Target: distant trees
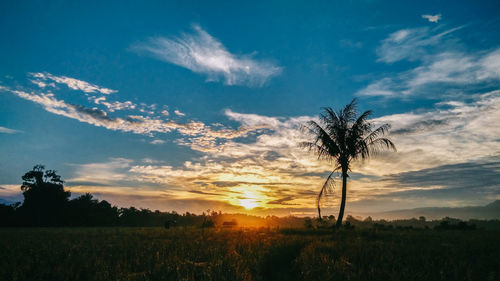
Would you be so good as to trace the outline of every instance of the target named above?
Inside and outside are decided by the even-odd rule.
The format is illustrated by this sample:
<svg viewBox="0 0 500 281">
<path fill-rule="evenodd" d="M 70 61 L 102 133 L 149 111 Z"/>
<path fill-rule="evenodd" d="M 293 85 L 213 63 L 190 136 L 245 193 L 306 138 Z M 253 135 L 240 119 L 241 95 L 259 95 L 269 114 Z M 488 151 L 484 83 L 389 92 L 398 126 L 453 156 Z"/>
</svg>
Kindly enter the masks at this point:
<svg viewBox="0 0 500 281">
<path fill-rule="evenodd" d="M 68 213 L 69 217 L 68 224 L 76 226 L 109 226 L 118 225 L 119 215 L 118 208 L 113 206 L 105 200 L 100 201 L 94 198 L 89 192 L 68 202 Z"/>
<path fill-rule="evenodd" d="M 12 205 L 8 205 L 0 204 L 0 227 L 13 226 L 17 225 L 16 224 L 16 209 L 19 205 L 20 204 Z"/>
<path fill-rule="evenodd" d="M 152 211 L 148 209 L 138 209 L 134 207 L 128 208 L 122 208 L 119 210 L 120 224 L 130 226 L 160 226 L 166 222 L 167 218 L 159 211 Z"/>
<path fill-rule="evenodd" d="M 105 200 L 98 200 L 89 193 L 83 194 L 70 200 L 71 192 L 64 190 L 64 182 L 55 170 L 45 170 L 44 165 L 37 165 L 22 176 L 21 190 L 23 191 L 24 201 L 9 205 L 0 204 L 0 227 L 35 226 L 82 226 L 86 227 L 101 226 L 135 226 L 146 227 L 153 226 L 169 228 L 175 226 L 190 226 L 208 228 L 222 226 L 224 222 L 236 220 L 246 226 L 271 227 L 283 226 L 288 227 L 297 227 L 303 225 L 303 218 L 287 217 L 281 218 L 270 216 L 264 218 L 242 214 L 224 214 L 209 210 L 201 215 L 197 215 L 189 212 L 180 215 L 176 211 L 168 212 L 153 211 L 146 209 L 132 207 L 126 208 L 120 208 L 113 206 Z"/>
<path fill-rule="evenodd" d="M 368 120 L 373 111 L 368 110 L 358 116 L 356 111 L 357 101 L 358 100 L 354 99 L 342 109 L 336 112 L 330 107 L 324 108 L 324 112 L 320 116 L 320 123 L 312 120 L 307 123 L 306 127 L 313 137 L 313 141 L 301 143 L 302 146 L 316 153 L 319 159 L 324 159 L 333 164 L 333 169 L 321 189 L 317 199 L 317 206 L 319 218 L 321 219 L 320 206 L 320 200 L 324 194 L 333 188 L 333 173 L 340 170 L 342 178 L 342 198 L 337 222 L 337 226 L 341 226 L 342 222 L 346 200 L 348 171 L 349 173 L 352 161 L 360 158 L 362 159 L 369 158 L 373 152 L 383 149 L 389 149 L 396 150 L 392 141 L 381 136 L 387 133 L 390 126 L 389 124 L 384 124 L 373 130 L 373 126 Z"/>
<path fill-rule="evenodd" d="M 201 226 L 208 223 L 206 215 L 196 215 L 188 212 L 182 215 L 175 212 L 168 212 L 152 211 L 148 209 L 138 209 L 134 207 L 120 208 L 113 206 L 105 200 L 100 201 L 91 194 L 87 193 L 70 200 L 71 192 L 64 190 L 64 182 L 55 170 L 45 170 L 44 165 L 37 165 L 21 177 L 23 181 L 21 187 L 24 199 L 23 203 L 18 203 L 11 205 L 0 204 L 0 226 L 122 226 L 172 226 L 177 225 L 181 226 L 194 225 Z M 213 212 L 212 216 L 217 213 Z"/>
<path fill-rule="evenodd" d="M 265 218 L 243 214 L 223 214 L 219 212 L 211 211 L 198 215 L 187 212 L 181 215 L 174 211 L 168 212 L 152 211 L 148 209 L 139 209 L 134 207 L 120 208 L 113 206 L 105 200 L 98 200 L 88 193 L 79 196 L 73 199 L 69 199 L 70 192 L 64 190 L 63 182 L 54 170 L 47 170 L 41 165 L 37 165 L 23 176 L 22 190 L 25 198 L 25 202 L 8 205 L 0 204 L 0 227 L 25 226 L 132 226 L 148 227 L 152 226 L 169 228 L 175 226 L 190 226 L 206 228 L 217 226 L 240 226 L 297 228 L 301 227 L 314 228 L 328 228 L 335 224 L 335 219 L 334 215 L 325 216 L 321 219 L 302 218 L 290 216 L 284 217 L 269 216 Z M 430 221 L 423 217 L 406 220 L 398 220 L 389 222 L 384 220 L 375 220 L 370 217 L 364 219 L 347 216 L 346 221 L 349 222 L 350 228 L 372 228 L 380 230 L 394 229 L 433 228 L 437 230 L 466 230 L 478 228 L 493 229 L 500 229 L 500 220 L 469 220 L 468 224 L 456 219 L 447 218 Z"/>
<path fill-rule="evenodd" d="M 22 176 L 23 182 L 21 188 L 25 200 L 19 209 L 21 216 L 25 219 L 27 224 L 35 226 L 56 226 L 63 225 L 65 220 L 65 210 L 71 193 L 64 190 L 63 183 L 60 176 L 56 174 L 56 170 L 45 170 L 44 165 L 35 165 L 33 169 Z"/>
</svg>

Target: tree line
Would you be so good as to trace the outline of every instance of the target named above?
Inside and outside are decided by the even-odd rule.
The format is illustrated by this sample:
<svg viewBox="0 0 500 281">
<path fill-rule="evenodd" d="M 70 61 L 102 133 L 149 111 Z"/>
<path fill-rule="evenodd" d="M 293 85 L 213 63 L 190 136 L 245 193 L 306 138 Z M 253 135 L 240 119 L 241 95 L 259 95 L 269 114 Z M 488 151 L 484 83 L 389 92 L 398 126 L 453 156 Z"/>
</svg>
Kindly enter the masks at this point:
<svg viewBox="0 0 500 281">
<path fill-rule="evenodd" d="M 188 212 L 181 214 L 174 211 L 168 212 L 152 211 L 148 209 L 131 207 L 127 208 L 120 208 L 112 205 L 105 200 L 98 200 L 89 193 L 70 199 L 71 193 L 65 190 L 60 176 L 53 170 L 47 170 L 41 165 L 36 165 L 33 169 L 23 175 L 21 189 L 23 193 L 24 201 L 10 205 L 0 204 L 0 227 L 33 227 L 75 226 L 82 227 L 120 226 L 138 227 L 163 226 L 168 228 L 175 226 L 185 226 L 206 227 L 223 226 L 224 222 L 237 221 L 239 225 L 256 227 L 315 228 L 332 228 L 337 222 L 334 216 L 325 216 L 321 219 L 268 216 L 264 218 L 245 214 L 225 214 L 209 210 L 205 213 L 199 215 Z M 363 220 L 347 215 L 346 224 L 350 227 L 362 228 L 371 227 L 389 229 L 393 227 L 406 228 L 410 227 L 421 228 L 448 229 L 470 229 L 475 227 L 489 229 L 500 229 L 500 220 L 470 220 L 466 223 L 458 219 L 444 218 L 440 220 L 426 221 L 425 217 L 393 221 L 379 220 L 373 220 L 369 217 Z"/>
<path fill-rule="evenodd" d="M 140 208 L 131 207 L 127 208 L 119 208 L 104 200 L 97 200 L 92 194 L 87 193 L 70 200 L 71 193 L 65 190 L 60 176 L 53 170 L 45 170 L 44 165 L 36 165 L 33 169 L 22 176 L 23 182 L 21 188 L 24 198 L 23 203 L 19 202 L 11 205 L 0 204 L 0 226 L 45 226 L 49 227 L 56 226 L 147 226 L 200 225 L 206 220 L 206 214 L 198 215 L 189 213 L 179 214 L 175 212 L 163 212 Z"/>
<path fill-rule="evenodd" d="M 168 212 L 153 211 L 148 209 L 131 207 L 127 208 L 120 208 L 112 205 L 105 200 L 99 200 L 89 193 L 70 199 L 71 193 L 64 189 L 64 182 L 55 170 L 45 170 L 44 165 L 37 165 L 22 176 L 23 182 L 21 186 L 23 193 L 24 201 L 9 205 L 0 204 L 0 227 L 46 227 L 69 226 L 90 227 L 113 226 L 145 227 L 156 226 L 164 227 L 185 226 L 206 227 L 223 226 L 224 222 L 231 222 L 236 221 L 246 226 L 261 227 L 303 227 L 303 219 L 295 217 L 283 217 L 269 216 L 265 218 L 242 214 L 224 214 L 208 210 L 200 215 L 188 212 L 181 214 L 174 211 Z"/>
</svg>

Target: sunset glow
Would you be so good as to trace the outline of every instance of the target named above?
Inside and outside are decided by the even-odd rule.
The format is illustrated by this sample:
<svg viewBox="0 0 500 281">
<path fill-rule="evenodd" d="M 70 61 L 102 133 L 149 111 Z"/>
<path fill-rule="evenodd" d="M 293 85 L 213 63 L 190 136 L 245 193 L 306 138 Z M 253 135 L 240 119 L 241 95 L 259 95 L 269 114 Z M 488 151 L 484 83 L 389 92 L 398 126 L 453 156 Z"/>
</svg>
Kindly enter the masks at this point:
<svg viewBox="0 0 500 281">
<path fill-rule="evenodd" d="M 310 120 L 319 120 L 322 107 L 340 108 L 358 98 L 358 112 L 372 110 L 371 125 L 391 124 L 388 136 L 394 143 L 398 151 L 376 153 L 367 161 L 353 161 L 349 172 L 347 212 L 363 214 L 405 208 L 485 205 L 499 198 L 500 140 L 500 40 L 497 2 L 449 4 L 393 3 L 338 1 L 319 5 L 297 2 L 271 6 L 264 9 L 252 2 L 234 2 L 218 5 L 165 1 L 158 5 L 122 3 L 121 8 L 127 13 L 116 13 L 116 5 L 102 4 L 97 14 L 90 17 L 84 12 L 96 8 L 84 0 L 73 5 L 49 2 L 35 6 L 5 0 L 0 11 L 0 33 L 7 44 L 1 44 L 0 86 L 0 199 L 7 204 L 22 201 L 21 176 L 38 163 L 57 170 L 75 197 L 88 192 L 119 207 L 149 208 L 154 210 L 201 213 L 207 210 L 247 214 L 316 216 L 316 197 L 335 164 L 323 160 L 298 145 L 312 138 L 303 125 Z M 338 212 L 342 179 L 338 173 L 333 173 L 334 191 L 322 201 L 326 216 Z"/>
<path fill-rule="evenodd" d="M 416 1 L 386 0 L 283 1 L 169 0 L 121 1 L 12 1 L 0 1 L 0 215 L 1 280 L 245 280 L 496 280 L 500 280 L 500 5 L 500 0 Z"/>
<path fill-rule="evenodd" d="M 240 205 L 245 208 L 248 209 L 252 209 L 258 206 L 258 201 L 257 203 L 256 199 L 251 199 L 245 198 L 247 199 L 240 199 Z"/>
</svg>

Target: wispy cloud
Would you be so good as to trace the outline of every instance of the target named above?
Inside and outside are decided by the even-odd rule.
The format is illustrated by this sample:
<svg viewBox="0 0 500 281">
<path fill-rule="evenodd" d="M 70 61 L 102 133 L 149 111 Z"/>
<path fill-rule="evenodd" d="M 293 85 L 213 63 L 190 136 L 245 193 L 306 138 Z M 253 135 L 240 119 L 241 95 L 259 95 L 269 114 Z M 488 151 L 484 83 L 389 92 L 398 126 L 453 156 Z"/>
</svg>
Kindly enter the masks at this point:
<svg viewBox="0 0 500 281">
<path fill-rule="evenodd" d="M 14 134 L 22 132 L 21 131 L 8 128 L 0 126 L 0 133 L 10 134 Z"/>
<path fill-rule="evenodd" d="M 325 174 L 331 166 L 318 160 L 315 156 L 299 148 L 297 143 L 308 138 L 300 129 L 300 125 L 316 116 L 277 117 L 235 112 L 228 109 L 224 112 L 228 118 L 241 124 L 241 128 L 263 128 L 254 138 L 248 139 L 231 138 L 224 142 L 216 141 L 218 134 L 240 136 L 246 136 L 248 132 L 243 129 L 239 131 L 222 132 L 206 130 L 202 123 L 192 127 L 201 132 L 195 138 L 200 138 L 199 144 L 189 143 L 191 148 L 202 151 L 204 156 L 175 166 L 149 159 L 137 161 L 121 158 L 113 158 L 106 162 L 75 165 L 78 169 L 76 176 L 68 181 L 73 190 L 80 192 L 90 191 L 117 204 L 127 204 L 134 196 L 134 202 L 140 202 L 141 206 L 164 209 L 167 203 L 179 206 L 179 210 L 203 210 L 201 206 L 208 206 L 227 211 L 242 211 L 239 206 L 243 200 L 251 200 L 267 213 L 286 214 L 290 212 L 312 212 L 316 193 L 323 183 Z M 455 181 L 447 185 L 438 180 L 432 185 L 424 179 L 420 184 L 421 176 L 429 174 L 440 179 L 456 176 L 456 171 L 471 173 L 481 165 L 491 166 L 488 159 L 500 150 L 498 139 L 500 132 L 494 121 L 500 119 L 500 91 L 495 91 L 475 96 L 473 101 L 450 100 L 436 104 L 434 109 L 385 116 L 372 120 L 376 124 L 389 122 L 393 125 L 391 137 L 398 147 L 398 153 L 381 154 L 368 161 L 354 163 L 352 178 L 349 184 L 352 206 L 351 210 L 365 210 L 366 206 L 358 202 L 387 202 L 386 208 L 398 208 L 418 205 L 418 199 L 427 198 L 433 202 L 432 195 L 441 190 L 448 189 L 457 191 L 471 185 L 472 177 L 466 182 Z M 491 200 L 491 185 L 476 188 L 479 200 Z M 338 206 L 338 188 L 336 193 L 325 201 L 325 210 Z M 442 199 L 441 205 L 455 203 L 465 199 L 458 195 Z M 484 174 L 492 183 L 495 169 Z M 407 178 L 413 179 L 404 185 L 399 183 Z M 379 205 L 370 207 L 379 210 L 386 210 Z M 189 200 L 196 200 L 196 206 L 191 204 Z M 398 198 L 394 202 L 388 198 Z"/>
<path fill-rule="evenodd" d="M 150 55 L 160 60 L 175 64 L 188 69 L 196 73 L 207 75 L 207 81 L 217 81 L 223 78 L 225 84 L 232 85 L 262 86 L 272 77 L 281 73 L 281 67 L 267 61 L 254 59 L 249 55 L 238 55 L 230 53 L 223 44 L 200 27 L 196 25 L 193 25 L 194 33 L 184 33 L 179 37 L 157 37 L 151 38 L 146 42 L 135 44 L 130 48 L 138 53 Z"/>
<path fill-rule="evenodd" d="M 499 174 L 500 176 L 500 157 L 492 157 L 494 158 L 480 159 L 478 161 L 444 165 L 422 170 L 405 172 L 399 174 L 395 174 L 385 177 L 384 180 L 397 182 L 398 186 L 413 187 L 417 186 L 424 187 L 433 187 L 438 186 L 445 187 L 438 190 L 440 191 L 447 190 L 447 193 L 458 192 L 465 190 L 469 192 L 474 193 L 479 191 L 497 194 L 500 187 Z M 477 183 L 480 178 L 480 184 Z"/>
<path fill-rule="evenodd" d="M 90 105 L 73 104 L 56 97 L 57 88 L 51 89 L 55 92 L 45 89 L 25 90 L 21 87 L 13 88 L 0 85 L 0 91 L 9 93 L 42 106 L 46 111 L 92 125 L 110 130 L 135 133 L 147 135 L 152 137 L 156 134 L 162 134 L 175 131 L 181 135 L 181 139 L 176 140 L 177 144 L 188 146 L 193 150 L 204 151 L 213 151 L 219 145 L 232 139 L 249 136 L 261 130 L 263 126 L 245 126 L 235 129 L 218 124 L 208 125 L 198 121 L 189 121 L 182 123 L 168 119 L 167 106 L 162 106 L 163 111 L 157 112 L 157 104 L 150 105 L 143 103 L 136 104 L 129 101 L 122 102 L 118 101 L 108 101 L 108 96 L 95 96 L 85 92 Z M 135 111 L 126 115 L 109 115 L 118 110 Z M 186 116 L 180 110 L 174 110 L 176 116 Z M 163 140 L 156 139 L 151 141 L 152 144 L 162 144 Z M 102 105 L 105 108 L 98 108 L 91 105 Z"/>
<path fill-rule="evenodd" d="M 143 188 L 139 189 L 134 186 L 130 186 L 122 185 L 106 187 L 100 186 L 77 185 L 73 186 L 68 186 L 73 195 L 89 192 L 100 199 L 108 201 L 115 205 L 126 207 L 132 206 L 142 208 L 149 208 L 153 210 L 157 210 L 170 211 L 174 210 L 180 213 L 187 212 L 200 214 L 208 209 L 215 210 L 221 210 L 232 213 L 241 213 L 245 211 L 244 208 L 219 200 L 215 200 L 202 194 L 175 191 L 161 190 L 157 188 Z"/>
<path fill-rule="evenodd" d="M 108 97 L 104 95 L 115 93 L 119 91 L 106 88 L 81 80 L 65 76 L 57 76 L 47 72 L 39 72 L 35 73 L 28 73 L 28 76 L 33 77 L 29 81 L 34 84 L 43 89 L 48 88 L 55 88 L 57 91 L 56 83 L 65 85 L 71 89 L 84 92 L 88 99 L 96 104 L 105 106 L 111 113 L 117 110 L 131 110 L 139 108 L 146 112 L 146 106 L 140 106 L 130 101 L 126 101 L 122 102 L 118 101 L 108 101 Z"/>
<path fill-rule="evenodd" d="M 371 200 L 384 200 L 391 197 L 398 198 L 398 202 L 387 202 L 391 208 L 402 208 L 407 204 L 418 207 L 417 194 L 432 201 L 433 191 L 448 188 L 464 189 L 470 182 L 453 181 L 453 186 L 445 185 L 440 180 L 430 187 L 427 180 L 420 185 L 417 177 L 411 184 L 401 185 L 398 180 L 410 176 L 410 173 L 425 174 L 436 168 L 443 172 L 447 166 L 458 165 L 472 174 L 476 163 L 489 163 L 489 157 L 499 157 L 500 145 L 497 137 L 500 133 L 500 128 L 494 125 L 494 120 L 500 119 L 500 91 L 494 91 L 475 96 L 472 102 L 452 100 L 436 104 L 434 109 L 425 111 L 419 110 L 402 114 L 388 115 L 372 120 L 375 124 L 390 123 L 394 126 L 390 137 L 398 147 L 398 153 L 383 153 L 366 162 L 354 162 L 352 179 L 349 184 L 350 188 L 351 202 Z M 221 200 L 238 205 L 238 198 L 246 198 L 238 192 L 250 189 L 255 191 L 251 198 L 259 198 L 259 206 L 267 208 L 304 208 L 313 204 L 316 192 L 324 181 L 325 173 L 331 168 L 328 164 L 317 160 L 315 156 L 299 148 L 297 143 L 307 138 L 301 130 L 299 125 L 317 117 L 307 116 L 291 118 L 273 117 L 254 114 L 247 114 L 226 110 L 225 115 L 244 126 L 264 126 L 266 131 L 259 133 L 253 141 L 235 139 L 221 144 L 214 143 L 211 150 L 205 150 L 205 156 L 195 162 L 187 161 L 181 166 L 175 167 L 167 165 L 133 165 L 129 171 L 143 181 L 158 184 L 203 192 L 209 197 L 214 193 L 213 200 Z M 482 191 L 481 200 L 491 200 L 491 193 L 485 189 L 492 189 L 490 185 L 476 189 Z M 440 204 L 451 204 L 466 199 L 459 196 L 449 197 L 449 202 L 444 198 Z M 338 188 L 334 197 L 328 199 L 326 203 L 329 207 L 338 206 Z M 441 177 L 457 177 L 454 169 L 448 169 L 448 174 Z M 494 181 L 491 172 L 483 174 L 489 177 L 488 181 Z M 286 205 L 277 206 L 273 203 L 286 201 Z M 411 191 L 415 196 L 404 197 Z M 471 163 L 464 166 L 459 163 Z"/>
<path fill-rule="evenodd" d="M 386 39 L 382 40 L 381 45 L 376 50 L 379 62 L 391 63 L 402 60 L 408 60 L 413 61 L 425 59 L 427 54 L 440 50 L 444 50 L 449 47 L 449 43 L 444 43 L 448 40 L 453 42 L 453 39 L 447 37 L 451 34 L 465 27 L 461 26 L 446 30 L 432 29 L 426 27 L 410 29 L 402 29 L 390 34 Z"/>
<path fill-rule="evenodd" d="M 1 184 L 0 189 L 0 198 L 4 200 L 5 201 L 1 203 L 4 204 L 6 203 L 9 204 L 17 202 L 21 202 L 23 199 L 22 192 L 19 184 Z"/>
<path fill-rule="evenodd" d="M 431 109 L 384 116 L 371 120 L 376 124 L 388 123 L 392 125 L 391 136 L 398 148 L 398 153 L 390 153 L 378 155 L 371 161 L 357 164 L 364 174 L 379 176 L 395 173 L 428 168 L 438 165 L 451 164 L 472 161 L 500 153 L 500 146 L 497 135 L 500 135 L 500 127 L 495 125 L 495 120 L 500 120 L 500 91 L 493 91 L 468 97 L 468 102 L 454 99 L 438 103 Z M 303 140 L 305 136 L 299 129 L 299 124 L 316 117 L 279 118 L 262 116 L 251 114 L 243 114 L 226 111 L 227 115 L 234 120 L 239 120 L 244 124 L 267 124 L 268 131 L 264 134 L 260 134 L 254 143 L 240 143 L 230 142 L 225 144 L 223 150 L 218 155 L 238 156 L 245 155 L 259 154 L 270 152 L 278 155 L 271 159 L 292 159 L 290 166 L 300 164 L 308 172 L 320 172 L 325 171 L 317 168 L 318 163 L 303 155 L 297 147 L 297 143 Z"/>
<path fill-rule="evenodd" d="M 107 94 L 116 93 L 118 90 L 114 90 L 98 86 L 99 85 L 92 84 L 85 81 L 69 77 L 63 76 L 58 76 L 48 73 L 43 73 L 40 72 L 36 73 L 29 73 L 34 78 L 31 82 L 42 88 L 50 86 L 54 87 L 55 85 L 53 82 L 60 84 L 63 84 L 70 88 L 74 90 L 80 90 L 86 93 L 96 93 Z M 52 82 L 46 82 L 48 81 L 54 81 Z"/>
<path fill-rule="evenodd" d="M 417 94 L 442 95 L 449 91 L 462 90 L 464 85 L 470 88 L 476 87 L 498 85 L 500 80 L 500 48 L 482 51 L 466 52 L 460 46 L 459 40 L 450 34 L 464 27 L 462 26 L 443 31 L 436 29 L 423 28 L 411 29 L 403 29 L 389 35 L 377 49 L 378 61 L 388 63 L 404 60 L 417 62 L 421 64 L 409 70 L 393 74 L 389 74 L 385 77 L 372 82 L 364 88 L 357 92 L 357 95 L 394 97 L 404 97 Z"/>
<path fill-rule="evenodd" d="M 455 100 L 437 103 L 432 110 L 409 112 L 401 114 L 388 115 L 372 120 L 377 123 L 388 123 L 392 125 L 391 135 L 398 148 L 398 153 L 383 155 L 368 162 L 370 163 L 359 168 L 362 173 L 381 176 L 389 174 L 426 169 L 441 165 L 446 165 L 473 161 L 500 154 L 500 143 L 496 135 L 500 135 L 500 128 L 494 120 L 500 120 L 500 91 L 494 91 L 470 97 L 468 102 Z"/>
<path fill-rule="evenodd" d="M 127 171 L 133 162 L 132 160 L 124 158 L 110 158 L 107 162 L 99 163 L 77 164 L 69 164 L 77 169 L 74 177 L 65 180 L 71 185 L 80 184 L 93 185 L 91 184 L 108 185 L 115 184 L 120 181 L 124 181 L 128 178 Z"/>
<path fill-rule="evenodd" d="M 461 86 L 466 85 L 469 87 L 477 86 L 494 82 L 497 86 L 500 79 L 500 48 L 489 52 L 483 52 L 472 54 L 468 54 L 460 52 L 446 52 L 440 53 L 428 58 L 423 64 L 410 70 L 386 77 L 371 83 L 363 89 L 359 90 L 357 95 L 374 96 L 383 96 L 402 97 L 417 94 L 435 94 L 443 95 L 447 91 L 457 89 L 452 86 Z"/>
<path fill-rule="evenodd" d="M 137 105 L 130 101 L 121 102 L 119 101 L 107 101 L 105 96 L 96 97 L 92 96 L 88 98 L 93 101 L 96 104 L 101 104 L 105 106 L 110 112 L 113 112 L 117 110 L 131 110 L 136 109 Z"/>
<path fill-rule="evenodd" d="M 144 134 L 165 133 L 176 130 L 183 138 L 177 142 L 201 152 L 203 156 L 176 166 L 151 159 L 138 161 L 122 158 L 113 158 L 106 162 L 75 165 L 78 173 L 68 181 L 74 191 L 82 192 L 89 191 L 103 198 L 113 199 L 115 204 L 127 204 L 132 198 L 146 207 L 164 209 L 167 203 L 178 206 L 180 210 L 204 210 L 201 206 L 216 206 L 224 211 L 239 210 L 242 200 L 251 200 L 262 209 L 282 214 L 289 212 L 311 212 L 317 190 L 322 186 L 325 174 L 332 167 L 297 146 L 299 142 L 308 138 L 300 129 L 300 125 L 317 116 L 281 117 L 236 112 L 230 109 L 223 111 L 226 117 L 241 126 L 237 129 L 205 124 L 196 120 L 184 124 L 162 119 L 158 116 L 130 115 L 123 117 L 109 116 L 108 112 L 100 109 L 70 104 L 50 93 L 15 90 L 0 85 L 0 89 L 40 105 L 47 111 L 108 129 Z M 464 101 L 457 96 L 436 104 L 434 108 L 384 116 L 372 120 L 375 124 L 388 123 L 393 125 L 391 138 L 398 146 L 398 153 L 381 154 L 368 161 L 354 163 L 352 179 L 349 183 L 351 202 L 364 202 L 397 198 L 398 202 L 386 202 L 392 209 L 401 206 L 417 206 L 416 195 L 427 198 L 439 190 L 451 188 L 438 182 L 430 187 L 426 181 L 419 184 L 420 174 L 439 175 L 430 171 L 435 168 L 445 172 L 447 166 L 463 163 L 473 163 L 465 168 L 474 171 L 474 164 L 498 156 L 500 128 L 495 125 L 500 118 L 500 90 L 470 96 Z M 483 54 L 484 60 L 478 60 L 492 70 L 486 75 L 494 75 L 494 51 Z M 338 188 L 336 193 L 324 203 L 326 207 L 338 206 Z M 479 188 L 481 201 L 490 198 L 492 193 Z M 406 178 L 413 178 L 413 182 L 406 185 L 398 184 Z M 466 188 L 459 181 L 455 181 L 456 188 Z M 456 203 L 460 196 L 450 198 Z M 491 173 L 483 175 L 490 177 Z"/>
<path fill-rule="evenodd" d="M 163 140 L 159 139 L 155 139 L 153 140 L 149 143 L 157 145 L 163 144 L 166 142 Z"/>
<path fill-rule="evenodd" d="M 440 14 L 432 15 L 428 14 L 424 14 L 423 16 L 422 14 L 422 18 L 427 19 L 429 22 L 438 23 L 441 18 L 442 15 Z"/>
<path fill-rule="evenodd" d="M 178 110 L 174 110 L 174 113 L 178 116 L 185 116 L 185 114 Z"/>
<path fill-rule="evenodd" d="M 125 118 L 119 117 L 110 117 L 106 111 L 96 108 L 92 108 L 80 105 L 67 103 L 63 100 L 57 99 L 53 93 L 38 93 L 12 89 L 0 85 L 0 91 L 8 92 L 26 100 L 33 102 L 42 106 L 46 111 L 73 119 L 99 127 L 103 127 L 111 130 L 150 135 L 154 133 L 167 133 L 174 130 L 185 136 L 194 137 L 194 141 L 198 137 L 212 140 L 219 139 L 230 139 L 243 136 L 260 128 L 242 128 L 235 130 L 228 128 L 220 128 L 215 130 L 201 122 L 196 121 L 192 121 L 185 123 L 179 123 L 169 120 L 164 120 L 157 117 L 144 116 L 140 115 L 129 115 Z"/>
</svg>

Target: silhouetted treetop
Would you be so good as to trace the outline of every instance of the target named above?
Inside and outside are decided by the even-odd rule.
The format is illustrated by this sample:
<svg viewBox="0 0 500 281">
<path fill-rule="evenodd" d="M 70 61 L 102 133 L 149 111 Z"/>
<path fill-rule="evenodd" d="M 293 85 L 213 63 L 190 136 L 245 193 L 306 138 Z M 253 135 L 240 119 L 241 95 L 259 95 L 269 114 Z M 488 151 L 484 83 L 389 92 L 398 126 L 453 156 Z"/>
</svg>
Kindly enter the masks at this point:
<svg viewBox="0 0 500 281">
<path fill-rule="evenodd" d="M 52 226 L 63 225 L 65 220 L 65 212 L 67 203 L 71 193 L 64 190 L 63 182 L 55 170 L 45 170 L 44 165 L 35 165 L 32 170 L 25 173 L 22 177 L 23 182 L 21 188 L 25 200 L 20 208 L 22 215 L 26 220 L 26 224 L 40 226 Z"/>
<path fill-rule="evenodd" d="M 57 185 L 61 185 L 64 183 L 61 179 L 61 176 L 57 175 L 55 170 L 45 170 L 45 166 L 40 164 L 34 166 L 32 170 L 24 174 L 22 177 L 23 182 L 21 187 L 22 191 L 28 190 L 36 186 L 39 186 L 45 183 L 49 183 Z"/>
</svg>

